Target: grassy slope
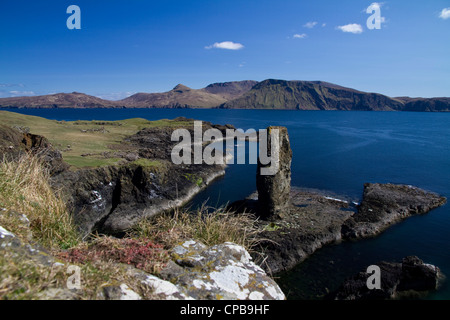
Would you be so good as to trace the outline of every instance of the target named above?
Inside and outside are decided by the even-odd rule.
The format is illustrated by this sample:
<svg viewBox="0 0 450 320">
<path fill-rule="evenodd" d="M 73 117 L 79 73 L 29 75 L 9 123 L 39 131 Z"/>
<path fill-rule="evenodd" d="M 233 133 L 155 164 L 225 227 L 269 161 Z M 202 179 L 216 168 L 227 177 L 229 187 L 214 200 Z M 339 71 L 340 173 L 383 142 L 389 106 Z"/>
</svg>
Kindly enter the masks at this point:
<svg viewBox="0 0 450 320">
<path fill-rule="evenodd" d="M 54 147 L 62 151 L 64 160 L 71 165 L 78 168 L 117 164 L 121 160 L 117 158 L 105 158 L 99 154 L 112 151 L 109 146 L 120 143 L 126 137 L 136 133 L 146 127 L 177 127 L 190 124 L 189 122 L 181 121 L 167 120 L 149 121 L 144 119 L 138 118 L 116 121 L 76 121 L 70 122 L 50 120 L 41 117 L 31 116 L 5 111 L 0 111 L 0 123 L 10 126 L 18 126 L 30 128 L 30 133 L 44 136 L 52 143 Z M 93 154 L 93 155 L 82 157 L 83 154 Z"/>
</svg>

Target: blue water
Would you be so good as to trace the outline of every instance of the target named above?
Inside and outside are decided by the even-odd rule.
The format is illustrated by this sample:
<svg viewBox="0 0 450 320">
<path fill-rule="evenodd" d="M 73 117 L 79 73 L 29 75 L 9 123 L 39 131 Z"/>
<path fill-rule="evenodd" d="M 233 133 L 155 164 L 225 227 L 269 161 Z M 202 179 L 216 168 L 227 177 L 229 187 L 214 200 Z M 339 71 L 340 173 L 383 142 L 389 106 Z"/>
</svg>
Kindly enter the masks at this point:
<svg viewBox="0 0 450 320">
<path fill-rule="evenodd" d="M 223 124 L 229 123 L 241 129 L 263 129 L 270 125 L 282 125 L 288 128 L 293 153 L 292 172 L 292 185 L 329 191 L 338 196 L 360 201 L 364 182 L 399 183 L 414 185 L 450 197 L 450 113 L 368 112 L 243 110 L 142 109 L 92 110 L 59 109 L 13 109 L 13 111 L 59 120 L 117 120 L 139 117 L 151 120 L 170 119 L 181 116 Z M 392 227 L 376 238 L 352 243 L 345 243 L 324 247 L 292 271 L 276 279 L 290 299 L 315 299 L 335 288 L 345 278 L 380 260 L 397 261 L 408 255 L 416 255 L 428 263 L 436 264 L 450 278 L 450 205 L 446 205 L 423 216 L 413 217 Z M 217 206 L 243 198 L 255 190 L 256 165 L 230 165 L 225 176 L 214 183 L 194 199 L 193 206 L 205 201 L 210 205 Z M 450 286 L 447 281 L 438 292 L 429 295 L 427 299 L 450 299 Z"/>
</svg>

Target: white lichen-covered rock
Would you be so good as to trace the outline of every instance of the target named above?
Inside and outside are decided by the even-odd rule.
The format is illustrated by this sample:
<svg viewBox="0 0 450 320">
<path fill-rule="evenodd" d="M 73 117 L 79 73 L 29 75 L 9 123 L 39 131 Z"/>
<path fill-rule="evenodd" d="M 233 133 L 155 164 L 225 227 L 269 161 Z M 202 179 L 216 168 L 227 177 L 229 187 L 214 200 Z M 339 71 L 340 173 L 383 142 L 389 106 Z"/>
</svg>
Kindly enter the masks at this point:
<svg viewBox="0 0 450 320">
<path fill-rule="evenodd" d="M 129 270 L 130 277 L 134 278 L 134 281 L 139 282 L 141 287 L 146 288 L 145 292 L 148 292 L 151 299 L 164 300 L 191 300 L 195 299 L 189 296 L 184 288 L 180 286 L 174 284 L 170 282 L 159 278 L 153 275 L 148 274 L 140 270 L 133 268 Z"/>
<path fill-rule="evenodd" d="M 229 243 L 208 247 L 198 242 L 190 240 L 172 249 L 172 256 L 177 265 L 169 265 L 168 270 L 163 270 L 162 275 L 182 290 L 188 296 L 198 299 L 256 300 L 284 300 L 285 296 L 277 284 L 258 266 L 252 260 L 250 255 L 244 248 L 233 243 Z"/>
<path fill-rule="evenodd" d="M 142 300 L 142 297 L 137 293 L 130 288 L 127 284 L 123 283 L 119 285 L 114 285 L 106 286 L 101 289 L 103 289 L 100 295 L 99 294 L 99 299 L 106 300 Z"/>
</svg>

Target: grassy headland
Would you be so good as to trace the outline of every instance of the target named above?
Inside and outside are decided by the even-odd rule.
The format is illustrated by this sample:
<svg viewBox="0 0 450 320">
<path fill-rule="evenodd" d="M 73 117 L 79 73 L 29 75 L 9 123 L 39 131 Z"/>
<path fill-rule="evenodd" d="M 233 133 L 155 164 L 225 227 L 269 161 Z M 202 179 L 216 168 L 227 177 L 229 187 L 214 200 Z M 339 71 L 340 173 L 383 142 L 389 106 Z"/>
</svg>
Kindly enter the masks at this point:
<svg viewBox="0 0 450 320">
<path fill-rule="evenodd" d="M 64 159 L 68 164 L 76 168 L 95 167 L 119 164 L 121 159 L 110 155 L 114 150 L 114 146 L 120 144 L 126 138 L 136 133 L 145 128 L 166 127 L 181 127 L 193 124 L 191 121 L 178 120 L 167 120 L 149 121 L 145 119 L 138 118 L 116 121 L 56 121 L 34 116 L 24 115 L 6 111 L 0 111 L 0 124 L 23 129 L 29 129 L 31 133 L 46 137 L 52 144 L 56 148 L 61 151 Z"/>
</svg>

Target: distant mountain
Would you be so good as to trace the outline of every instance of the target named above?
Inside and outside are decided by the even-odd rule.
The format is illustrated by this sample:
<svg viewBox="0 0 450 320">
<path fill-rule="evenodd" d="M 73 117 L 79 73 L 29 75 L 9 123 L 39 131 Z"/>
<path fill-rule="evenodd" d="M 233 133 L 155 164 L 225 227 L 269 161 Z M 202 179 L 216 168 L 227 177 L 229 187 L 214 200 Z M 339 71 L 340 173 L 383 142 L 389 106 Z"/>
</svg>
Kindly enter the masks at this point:
<svg viewBox="0 0 450 320">
<path fill-rule="evenodd" d="M 254 81 L 241 81 L 235 82 L 218 83 L 212 84 L 202 89 L 192 89 L 181 84 L 177 85 L 174 89 L 168 92 L 160 93 L 139 93 L 119 101 L 116 103 L 121 104 L 127 107 L 143 107 L 166 108 L 210 108 L 215 107 L 228 101 L 237 98 L 252 88 L 258 82 Z"/>
<path fill-rule="evenodd" d="M 111 101 L 75 92 L 40 96 L 5 98 L 0 98 L 0 107 L 25 108 L 147 108 L 213 108 L 236 109 L 281 109 L 304 110 L 348 110 L 381 111 L 434 111 L 439 112 L 450 111 L 450 98 L 418 98 L 402 97 L 392 98 L 381 94 L 364 92 L 330 83 L 319 81 L 293 81 L 269 79 L 261 82 L 253 81 L 241 81 L 210 84 L 206 87 L 201 89 L 192 89 L 184 85 L 180 84 L 168 92 L 158 93 L 138 93 L 122 100 L 116 101 Z"/>
<path fill-rule="evenodd" d="M 127 107 L 146 108 L 186 108 L 190 107 L 195 108 L 211 108 L 227 101 L 227 100 L 218 95 L 212 94 L 207 92 L 202 89 L 192 89 L 186 86 L 180 84 L 170 91 L 162 93 L 138 93 L 122 100 L 118 101 L 117 103 L 122 104 Z"/>
<path fill-rule="evenodd" d="M 102 99 L 81 93 L 74 92 L 72 93 L 60 93 L 48 95 L 4 98 L 0 98 L 0 107 L 27 108 L 106 108 L 117 107 L 115 102 Z"/>
<path fill-rule="evenodd" d="M 437 112 L 450 111 L 450 98 L 445 97 L 435 98 L 418 98 L 402 97 L 398 97 L 394 99 L 396 99 L 403 102 L 405 104 L 401 111 L 430 111 Z"/>
<path fill-rule="evenodd" d="M 363 92 L 329 83 L 318 81 L 291 81 L 270 79 L 261 82 L 256 85 L 249 91 L 239 98 L 227 102 L 221 105 L 220 108 L 229 108 L 280 109 L 313 110 L 365 110 L 388 111 L 395 111 L 402 110 L 403 102 L 380 94 Z"/>
<path fill-rule="evenodd" d="M 255 81 L 248 80 L 246 81 L 230 82 L 209 84 L 206 88 L 202 89 L 209 93 L 221 96 L 223 98 L 228 101 L 235 99 L 241 96 L 247 92 L 255 86 L 259 82 Z"/>
</svg>

